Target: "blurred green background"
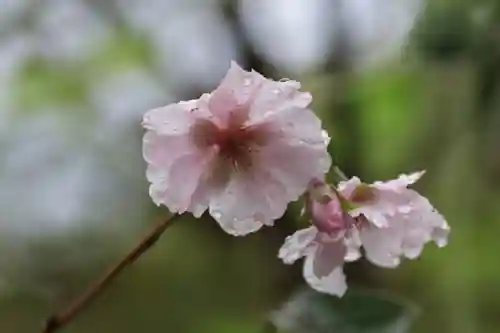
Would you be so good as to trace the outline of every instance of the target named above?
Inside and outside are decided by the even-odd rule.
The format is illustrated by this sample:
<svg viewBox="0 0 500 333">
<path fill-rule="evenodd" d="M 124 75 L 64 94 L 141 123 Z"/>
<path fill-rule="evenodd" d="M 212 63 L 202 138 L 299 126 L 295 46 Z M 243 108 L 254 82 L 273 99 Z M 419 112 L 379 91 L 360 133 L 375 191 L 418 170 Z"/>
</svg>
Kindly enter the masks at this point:
<svg viewBox="0 0 500 333">
<path fill-rule="evenodd" d="M 149 108 L 195 97 L 214 88 L 234 58 L 246 69 L 253 68 L 273 78 L 289 77 L 303 82 L 303 88 L 314 93 L 313 107 L 332 135 L 331 154 L 347 175 L 358 175 L 369 181 L 392 178 L 400 173 L 426 169 L 428 173 L 417 187 L 447 218 L 452 228 L 449 246 L 439 251 L 430 244 L 418 260 L 408 261 L 395 270 L 376 268 L 362 261 L 347 266 L 349 285 L 396 292 L 419 305 L 423 310 L 413 332 L 496 333 L 500 324 L 499 252 L 500 214 L 500 4 L 499 0 L 272 0 L 206 0 L 0 0 L 0 271 L 0 332 L 37 332 L 48 314 L 66 305 L 88 283 L 125 252 L 167 211 L 153 206 L 148 197 L 141 151 L 141 115 Z M 294 204 L 277 226 L 244 238 L 229 237 L 207 216 L 200 220 L 186 218 L 168 230 L 157 246 L 118 279 L 110 290 L 67 328 L 66 332 L 162 332 L 211 333 L 258 332 L 268 311 L 275 308 L 303 283 L 300 263 L 289 268 L 275 258 L 283 239 L 297 228 L 297 208 Z"/>
</svg>

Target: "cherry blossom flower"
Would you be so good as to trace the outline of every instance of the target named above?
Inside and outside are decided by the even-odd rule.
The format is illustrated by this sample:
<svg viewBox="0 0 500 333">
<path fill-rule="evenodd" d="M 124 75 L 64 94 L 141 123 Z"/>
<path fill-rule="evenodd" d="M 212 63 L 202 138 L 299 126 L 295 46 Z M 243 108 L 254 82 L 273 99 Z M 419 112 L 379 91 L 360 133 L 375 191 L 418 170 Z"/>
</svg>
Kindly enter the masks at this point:
<svg viewBox="0 0 500 333">
<path fill-rule="evenodd" d="M 305 257 L 303 272 L 304 278 L 310 286 L 318 291 L 341 297 L 348 290 L 343 270 L 343 263 L 354 261 L 361 257 L 361 249 L 368 260 L 377 266 L 393 268 L 399 265 L 403 257 L 413 259 L 419 256 L 425 244 L 432 240 L 440 247 L 445 246 L 450 229 L 446 221 L 433 207 L 427 199 L 408 187 L 422 176 L 423 172 L 401 175 L 397 179 L 384 182 L 376 182 L 372 185 L 364 184 L 356 177 L 340 183 L 337 190 L 321 182 L 313 183 L 308 194 L 310 200 L 308 205 L 312 226 L 298 231 L 287 238 L 278 255 L 286 264 L 291 264 L 300 258 Z M 343 206 L 343 202 L 348 204 Z"/>
<path fill-rule="evenodd" d="M 311 218 L 312 226 L 298 231 L 292 235 L 287 237 L 277 256 L 287 264 L 291 264 L 302 257 L 305 257 L 303 272 L 304 279 L 310 286 L 318 291 L 341 297 L 347 290 L 346 278 L 343 272 L 343 265 L 345 261 L 355 261 L 360 257 L 358 237 L 352 226 L 355 222 L 350 216 L 343 211 L 340 200 L 335 193 L 331 193 L 322 198 L 312 199 L 310 203 Z M 329 188 L 325 183 L 322 188 Z"/>
<path fill-rule="evenodd" d="M 299 91 L 301 83 L 291 80 L 273 81 L 254 71 L 246 72 L 232 61 L 229 71 L 214 92 L 203 94 L 199 99 L 176 103 L 149 111 L 144 115 L 143 126 L 147 131 L 143 140 L 143 155 L 148 164 L 147 177 L 150 182 L 150 195 L 157 205 L 163 204 L 173 212 L 190 212 L 197 217 L 207 210 L 226 232 L 235 235 L 243 235 L 257 230 L 264 225 L 272 225 L 274 220 L 283 215 L 289 202 L 297 200 L 314 177 L 322 177 L 329 169 L 331 162 L 326 149 L 327 141 L 319 119 L 308 107 L 312 99 L 309 93 Z"/>
<path fill-rule="evenodd" d="M 413 259 L 419 256 L 425 244 L 432 240 L 440 247 L 444 247 L 447 243 L 447 239 L 450 229 L 443 216 L 439 214 L 426 198 L 408 187 L 420 179 L 424 172 L 418 172 L 408 175 L 401 175 L 396 179 L 385 182 L 377 181 L 371 185 L 363 184 L 358 177 L 354 177 L 347 181 L 339 183 L 339 192 L 349 200 L 359 206 L 355 209 L 350 211 L 350 215 L 365 222 L 359 226 L 359 237 L 365 251 L 365 255 L 369 261 L 379 266 L 386 267 L 395 267 L 399 265 L 401 257 Z"/>
</svg>

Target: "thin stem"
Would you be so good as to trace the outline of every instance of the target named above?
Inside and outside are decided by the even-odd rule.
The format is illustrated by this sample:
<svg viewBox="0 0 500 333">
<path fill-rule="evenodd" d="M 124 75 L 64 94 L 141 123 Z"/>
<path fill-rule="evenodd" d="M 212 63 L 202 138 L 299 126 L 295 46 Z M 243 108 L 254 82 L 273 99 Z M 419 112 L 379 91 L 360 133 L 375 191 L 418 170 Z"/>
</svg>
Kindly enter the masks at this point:
<svg viewBox="0 0 500 333">
<path fill-rule="evenodd" d="M 347 181 L 349 179 L 345 174 L 338 166 L 334 166 L 333 169 L 333 171 L 336 177 L 340 181 Z"/>
<path fill-rule="evenodd" d="M 42 333 L 53 333 L 64 327 L 98 296 L 105 291 L 106 287 L 110 285 L 126 267 L 131 265 L 144 253 L 154 245 L 167 228 L 171 226 L 174 221 L 178 219 L 181 215 L 175 215 L 170 218 L 160 223 L 156 226 L 129 252 L 117 263 L 108 269 L 102 276 L 91 283 L 89 287 L 63 310 L 50 316 L 46 321 Z"/>
</svg>

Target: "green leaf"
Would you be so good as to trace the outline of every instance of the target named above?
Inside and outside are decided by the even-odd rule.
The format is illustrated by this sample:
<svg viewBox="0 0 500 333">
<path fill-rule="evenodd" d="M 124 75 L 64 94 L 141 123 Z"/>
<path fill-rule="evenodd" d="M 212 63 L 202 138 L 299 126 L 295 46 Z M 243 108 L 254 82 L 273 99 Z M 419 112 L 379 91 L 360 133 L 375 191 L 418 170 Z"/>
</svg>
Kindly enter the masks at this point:
<svg viewBox="0 0 500 333">
<path fill-rule="evenodd" d="M 271 315 L 271 320 L 279 333 L 409 333 L 410 325 L 419 312 L 416 307 L 399 299 L 379 293 L 364 291 L 349 290 L 343 298 L 339 298 L 319 293 L 307 288 L 294 295 L 282 308 Z"/>
</svg>

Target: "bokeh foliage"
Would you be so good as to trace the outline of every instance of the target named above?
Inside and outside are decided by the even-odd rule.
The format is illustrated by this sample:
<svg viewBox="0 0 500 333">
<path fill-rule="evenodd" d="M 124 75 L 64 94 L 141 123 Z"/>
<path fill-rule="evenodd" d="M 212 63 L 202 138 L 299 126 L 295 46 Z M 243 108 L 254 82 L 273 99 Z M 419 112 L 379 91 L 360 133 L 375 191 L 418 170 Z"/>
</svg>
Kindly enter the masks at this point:
<svg viewBox="0 0 500 333">
<path fill-rule="evenodd" d="M 382 65 L 357 70 L 342 53 L 333 53 L 329 66 L 298 78 L 315 97 L 314 109 L 323 119 L 332 136 L 331 154 L 348 174 L 357 174 L 368 180 L 391 178 L 398 173 L 426 168 L 428 172 L 418 189 L 428 196 L 448 219 L 452 227 L 450 245 L 439 252 L 430 245 L 419 260 L 406 262 L 396 270 L 377 269 L 361 261 L 348 267 L 348 276 L 353 286 L 390 290 L 418 303 L 422 310 L 414 332 L 498 333 L 500 300 L 497 238 L 500 231 L 500 155 L 498 150 L 500 117 L 499 83 L 500 79 L 500 6 L 497 1 L 449 1 L 431 1 L 418 18 L 403 59 L 392 59 Z M 222 233 L 208 216 L 200 220 L 186 219 L 167 233 L 156 247 L 123 275 L 114 286 L 69 328 L 67 332 L 136 332 L 140 330 L 175 332 L 257 332 L 268 313 L 284 301 L 296 287 L 303 283 L 299 265 L 287 268 L 275 258 L 280 242 L 298 226 L 295 206 L 275 227 L 245 238 L 233 238 Z M 122 215 L 101 222 L 109 227 L 89 230 L 82 227 L 69 235 L 17 240 L 24 244 L 26 256 L 12 259 L 12 265 L 3 265 L 8 282 L 4 296 L 0 301 L 0 332 L 34 332 L 51 310 L 64 305 L 89 281 L 130 247 L 158 215 L 167 215 L 148 203 L 140 154 L 127 152 L 111 154 L 96 150 L 102 164 L 124 169 L 122 181 L 132 183 L 137 195 L 131 198 L 145 203 L 132 222 Z M 77 133 L 95 125 L 97 116 L 88 96 L 95 80 L 107 73 L 141 66 L 154 76 L 158 74 L 152 60 L 154 51 L 145 39 L 120 24 L 106 46 L 83 63 L 55 66 L 41 58 L 29 59 L 10 88 L 21 118 L 29 118 L 55 112 L 57 117 L 65 117 Z M 284 76 L 255 51 L 242 33 L 239 18 L 226 2 L 224 10 L 229 13 L 232 27 L 239 35 L 243 57 L 247 64 L 266 74 Z M 138 126 L 130 130 L 134 148 L 139 151 L 141 134 Z M 191 89 L 182 95 L 195 98 L 201 88 L 193 81 Z M 9 236 L 0 239 L 8 262 Z M 57 104 L 56 111 L 41 106 Z"/>
</svg>

